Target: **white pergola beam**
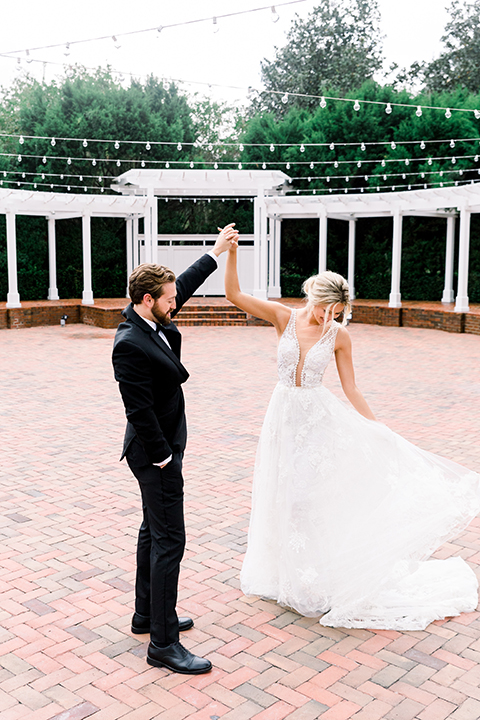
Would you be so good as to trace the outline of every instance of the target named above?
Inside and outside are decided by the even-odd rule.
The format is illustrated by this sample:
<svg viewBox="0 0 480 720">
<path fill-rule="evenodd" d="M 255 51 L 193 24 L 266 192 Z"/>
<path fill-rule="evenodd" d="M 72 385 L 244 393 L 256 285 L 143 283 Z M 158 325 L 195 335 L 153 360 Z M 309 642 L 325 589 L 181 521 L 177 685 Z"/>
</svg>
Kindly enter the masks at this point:
<svg viewBox="0 0 480 720">
<path fill-rule="evenodd" d="M 470 209 L 464 206 L 460 210 L 459 254 L 458 267 L 458 287 L 455 308 L 455 312 L 469 312 L 468 284 L 469 260 L 470 224 L 471 213 Z"/>
<path fill-rule="evenodd" d="M 91 215 L 87 212 L 85 212 L 82 217 L 82 237 L 83 259 L 83 280 L 84 286 L 82 294 L 82 304 L 87 305 L 94 303 L 92 284 L 91 248 Z"/>
<path fill-rule="evenodd" d="M 389 307 L 396 308 L 401 307 L 401 294 L 400 290 L 401 268 L 402 233 L 402 214 L 397 210 L 393 216 L 393 232 L 392 255 L 391 286 L 391 290 L 389 298 Z"/>
<path fill-rule="evenodd" d="M 445 277 L 444 288 L 442 298 L 442 302 L 447 303 L 452 303 L 454 300 L 453 279 L 454 261 L 454 248 L 455 226 L 455 216 L 448 216 L 447 221 L 446 248 L 445 271 Z"/>
</svg>

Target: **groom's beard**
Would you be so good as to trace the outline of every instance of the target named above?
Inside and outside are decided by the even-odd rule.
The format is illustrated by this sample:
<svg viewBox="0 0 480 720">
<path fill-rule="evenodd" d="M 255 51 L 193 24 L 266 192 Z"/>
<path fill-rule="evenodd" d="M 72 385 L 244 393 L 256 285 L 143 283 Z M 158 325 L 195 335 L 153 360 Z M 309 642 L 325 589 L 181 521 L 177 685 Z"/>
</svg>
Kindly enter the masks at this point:
<svg viewBox="0 0 480 720">
<path fill-rule="evenodd" d="M 155 306 L 152 309 L 152 313 L 155 318 L 156 322 L 164 326 L 171 324 L 171 311 L 168 311 L 168 313 L 164 313 Z"/>
</svg>

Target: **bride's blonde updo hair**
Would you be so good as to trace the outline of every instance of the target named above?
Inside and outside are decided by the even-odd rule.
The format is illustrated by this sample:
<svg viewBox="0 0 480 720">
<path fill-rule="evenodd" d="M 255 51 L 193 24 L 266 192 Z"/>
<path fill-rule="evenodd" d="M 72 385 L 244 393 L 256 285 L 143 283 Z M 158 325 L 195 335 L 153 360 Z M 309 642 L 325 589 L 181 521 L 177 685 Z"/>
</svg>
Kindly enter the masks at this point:
<svg viewBox="0 0 480 720">
<path fill-rule="evenodd" d="M 320 305 L 325 306 L 325 323 L 334 319 L 335 312 L 335 308 L 338 304 L 344 306 L 342 325 L 347 325 L 347 317 L 351 311 L 351 303 L 349 287 L 347 280 L 342 276 L 336 273 L 330 271 L 326 271 L 308 278 L 303 284 L 302 289 L 306 297 L 308 303 L 316 306 Z"/>
</svg>

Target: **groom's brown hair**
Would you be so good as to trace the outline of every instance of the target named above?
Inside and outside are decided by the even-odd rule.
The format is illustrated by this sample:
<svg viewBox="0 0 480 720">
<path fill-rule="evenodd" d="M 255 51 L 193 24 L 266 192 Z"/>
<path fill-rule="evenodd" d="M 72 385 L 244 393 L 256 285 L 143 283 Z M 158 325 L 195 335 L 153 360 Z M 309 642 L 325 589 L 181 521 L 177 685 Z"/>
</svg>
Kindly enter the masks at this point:
<svg viewBox="0 0 480 720">
<path fill-rule="evenodd" d="M 129 294 L 133 304 L 140 304 L 145 294 L 150 294 L 155 301 L 162 295 L 164 285 L 175 281 L 176 277 L 173 271 L 164 265 L 144 263 L 135 268 L 129 278 Z"/>
</svg>

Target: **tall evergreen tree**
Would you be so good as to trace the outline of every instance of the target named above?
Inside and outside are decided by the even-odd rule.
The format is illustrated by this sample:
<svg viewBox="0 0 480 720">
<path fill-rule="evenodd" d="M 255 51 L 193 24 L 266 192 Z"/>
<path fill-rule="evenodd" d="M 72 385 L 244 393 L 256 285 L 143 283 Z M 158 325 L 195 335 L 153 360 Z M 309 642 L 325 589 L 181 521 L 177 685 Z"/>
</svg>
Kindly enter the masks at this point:
<svg viewBox="0 0 480 720">
<path fill-rule="evenodd" d="M 281 97 L 286 93 L 297 93 L 309 95 L 323 95 L 329 88 L 342 95 L 361 86 L 364 81 L 372 78 L 382 65 L 382 40 L 379 29 L 380 14 L 377 0 L 324 0 L 304 19 L 297 17 L 288 33 L 286 46 L 276 49 L 276 57 L 272 61 L 265 59 L 261 64 L 262 77 L 266 91 L 259 94 L 253 102 L 253 111 L 266 110 L 273 112 L 277 116 L 282 116 L 287 111 Z M 303 108 L 314 108 L 319 104 L 317 99 L 291 96 L 290 101 Z"/>
</svg>

